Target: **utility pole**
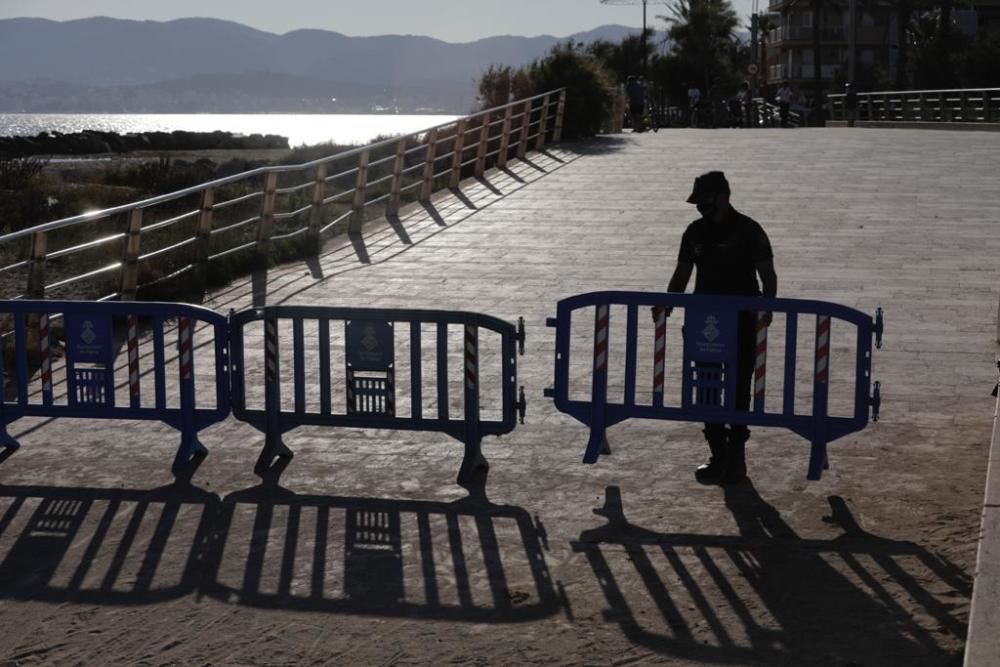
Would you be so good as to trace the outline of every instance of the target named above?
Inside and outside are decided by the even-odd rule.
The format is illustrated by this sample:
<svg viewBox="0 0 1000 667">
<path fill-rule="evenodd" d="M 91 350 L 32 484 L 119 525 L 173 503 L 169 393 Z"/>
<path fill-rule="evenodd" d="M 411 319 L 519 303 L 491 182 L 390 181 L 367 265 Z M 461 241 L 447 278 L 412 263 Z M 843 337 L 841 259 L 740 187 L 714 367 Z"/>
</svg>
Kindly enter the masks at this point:
<svg viewBox="0 0 1000 667">
<path fill-rule="evenodd" d="M 823 7 L 822 0 L 812 0 L 813 26 L 813 60 L 814 96 L 813 104 L 815 115 L 814 120 L 817 126 L 823 126 L 821 115 L 823 110 L 822 99 L 821 60 L 821 23 Z"/>
<path fill-rule="evenodd" d="M 758 53 L 759 49 L 758 34 L 758 11 L 757 0 L 754 0 L 751 17 L 751 56 L 750 60 L 755 66 L 760 60 Z M 754 73 L 751 78 L 751 98 L 757 98 L 758 78 L 758 73 Z"/>
<path fill-rule="evenodd" d="M 849 0 L 848 11 L 848 74 L 847 81 L 853 88 L 855 83 L 856 47 L 856 0 Z"/>
</svg>

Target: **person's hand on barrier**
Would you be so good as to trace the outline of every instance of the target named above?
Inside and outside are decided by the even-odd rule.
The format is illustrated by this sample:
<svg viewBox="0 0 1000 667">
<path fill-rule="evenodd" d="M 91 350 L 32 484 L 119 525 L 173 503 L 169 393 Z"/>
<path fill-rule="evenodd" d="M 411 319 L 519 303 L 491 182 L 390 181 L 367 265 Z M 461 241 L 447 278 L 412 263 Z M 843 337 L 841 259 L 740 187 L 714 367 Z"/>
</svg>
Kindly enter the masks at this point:
<svg viewBox="0 0 1000 667">
<path fill-rule="evenodd" d="M 665 317 L 670 317 L 673 309 L 672 307 L 653 306 L 651 309 L 651 313 L 654 323 L 657 322 L 661 312 L 665 314 Z"/>
</svg>

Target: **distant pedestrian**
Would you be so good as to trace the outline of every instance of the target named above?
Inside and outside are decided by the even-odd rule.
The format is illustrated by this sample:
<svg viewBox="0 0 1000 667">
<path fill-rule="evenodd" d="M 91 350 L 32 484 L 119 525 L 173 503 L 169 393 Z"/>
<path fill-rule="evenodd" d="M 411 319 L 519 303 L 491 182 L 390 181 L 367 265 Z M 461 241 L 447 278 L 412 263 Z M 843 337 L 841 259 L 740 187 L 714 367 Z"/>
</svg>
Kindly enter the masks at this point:
<svg viewBox="0 0 1000 667">
<path fill-rule="evenodd" d="M 857 113 L 857 93 L 854 87 L 850 82 L 845 85 L 845 110 L 849 128 L 850 127 L 854 127 Z"/>
<path fill-rule="evenodd" d="M 697 269 L 694 294 L 775 297 L 777 288 L 777 277 L 774 269 L 772 249 L 767 235 L 757 222 L 735 210 L 730 203 L 730 187 L 722 171 L 712 171 L 697 177 L 687 202 L 695 204 L 701 217 L 688 226 L 682 237 L 676 268 L 667 288 L 668 292 L 684 293 L 693 270 Z M 736 424 L 706 423 L 703 431 L 711 452 L 710 460 L 695 471 L 696 480 L 705 484 L 734 484 L 743 481 L 746 475 L 745 446 L 750 434 L 746 425 Z M 750 405 L 750 387 L 755 365 L 756 312 L 740 312 L 738 319 L 737 344 L 737 380 L 735 394 L 735 409 L 747 411 Z M 658 318 L 661 309 L 654 307 L 653 313 L 654 320 Z M 764 322 L 770 324 L 769 313 Z"/>
<path fill-rule="evenodd" d="M 692 85 L 687 91 L 689 106 L 690 123 L 691 127 L 695 127 L 698 125 L 699 117 L 699 111 L 701 100 L 701 91 L 696 85 Z"/>
<path fill-rule="evenodd" d="M 787 81 L 783 81 L 776 94 L 776 98 L 779 108 L 779 113 L 782 127 L 788 127 L 788 123 L 790 107 L 794 96 L 793 92 Z"/>
<path fill-rule="evenodd" d="M 645 110 L 645 87 L 642 80 L 633 75 L 628 75 L 625 87 L 625 92 L 629 107 L 629 113 L 631 125 L 634 132 L 641 132 L 645 130 L 643 120 Z"/>
</svg>

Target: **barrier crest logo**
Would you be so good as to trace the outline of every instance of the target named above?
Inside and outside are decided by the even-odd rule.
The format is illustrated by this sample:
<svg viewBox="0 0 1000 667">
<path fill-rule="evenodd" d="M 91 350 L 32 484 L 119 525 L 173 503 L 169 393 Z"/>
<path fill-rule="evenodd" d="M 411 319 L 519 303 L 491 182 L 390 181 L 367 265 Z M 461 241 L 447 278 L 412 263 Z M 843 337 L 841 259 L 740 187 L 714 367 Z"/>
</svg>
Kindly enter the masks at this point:
<svg viewBox="0 0 1000 667">
<path fill-rule="evenodd" d="M 718 338 L 721 332 L 718 328 L 718 320 L 715 316 L 709 315 L 705 320 L 705 326 L 701 332 L 705 339 L 712 342 Z"/>
</svg>

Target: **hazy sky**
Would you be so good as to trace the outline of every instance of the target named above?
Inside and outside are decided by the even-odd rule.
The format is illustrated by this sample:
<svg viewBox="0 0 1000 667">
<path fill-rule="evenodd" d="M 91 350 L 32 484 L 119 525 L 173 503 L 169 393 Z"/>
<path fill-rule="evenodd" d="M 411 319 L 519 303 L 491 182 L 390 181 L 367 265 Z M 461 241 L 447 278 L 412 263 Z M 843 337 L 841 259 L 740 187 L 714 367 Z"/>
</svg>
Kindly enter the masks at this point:
<svg viewBox="0 0 1000 667">
<path fill-rule="evenodd" d="M 613 0 L 617 2 L 637 2 L 632 5 L 606 5 L 597 0 L 289 0 L 259 2 L 251 0 L 0 0 L 0 18 L 31 17 L 65 20 L 95 16 L 162 21 L 187 17 L 210 17 L 230 20 L 270 32 L 282 33 L 301 28 L 332 30 L 350 35 L 401 34 L 427 35 L 451 42 L 471 41 L 482 37 L 503 34 L 532 36 L 542 34 L 564 36 L 606 24 L 642 26 L 642 8 L 640 0 Z M 650 3 L 646 11 L 649 22 L 660 29 L 664 25 L 653 16 L 666 13 L 665 3 Z M 734 6 L 743 18 L 749 14 L 754 0 L 733 0 Z M 768 0 L 758 0 L 758 4 L 766 6 Z"/>
</svg>

